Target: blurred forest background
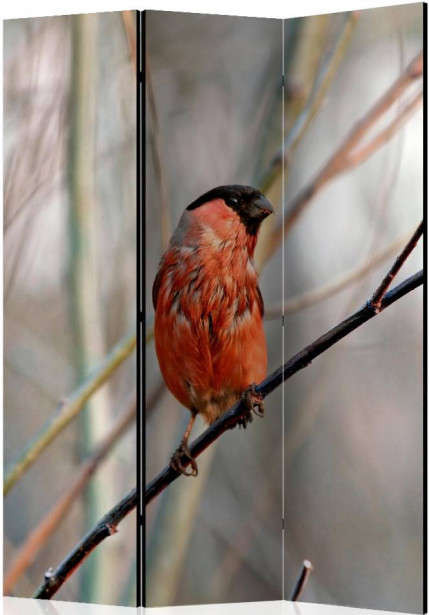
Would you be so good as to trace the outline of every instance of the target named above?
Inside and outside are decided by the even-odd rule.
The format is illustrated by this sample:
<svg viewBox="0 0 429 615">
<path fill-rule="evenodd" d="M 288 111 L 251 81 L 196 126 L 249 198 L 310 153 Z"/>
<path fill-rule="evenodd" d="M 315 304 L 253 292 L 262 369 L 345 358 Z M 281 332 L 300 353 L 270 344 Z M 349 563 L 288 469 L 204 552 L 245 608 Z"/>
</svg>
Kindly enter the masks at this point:
<svg viewBox="0 0 429 615">
<path fill-rule="evenodd" d="M 53 442 L 6 495 L 4 510 L 4 550 L 5 594 L 30 597 L 43 580 L 46 569 L 57 566 L 95 522 L 135 485 L 135 360 L 132 354 L 135 327 L 136 233 L 136 159 L 135 74 L 126 28 L 134 27 L 134 14 L 104 14 L 4 21 L 4 462 L 7 469 L 53 415 L 59 400 L 64 399 L 57 412 L 65 412 L 75 400 L 83 411 Z M 136 552 L 134 513 L 121 524 L 120 533 L 100 546 L 56 595 L 56 599 L 135 606 Z M 105 360 L 112 368 L 109 380 L 83 407 L 80 393 L 70 396 L 79 384 L 91 381 L 90 371 Z M 110 351 L 128 340 L 126 360 L 117 361 Z"/>
<path fill-rule="evenodd" d="M 151 339 L 152 312 L 151 289 L 161 255 L 185 206 L 216 184 L 248 183 L 264 191 L 279 212 L 264 224 L 257 256 L 265 305 L 270 371 L 362 305 L 369 298 L 423 217 L 423 118 L 421 108 L 421 70 L 406 70 L 423 45 L 423 4 L 416 4 L 284 21 L 284 33 L 280 20 L 147 12 L 146 270 L 147 332 L 146 481 L 151 480 L 165 465 L 180 439 L 189 415 L 163 387 Z M 305 557 L 315 566 L 303 598 L 310 602 L 415 612 L 423 610 L 423 505 L 422 292 L 420 288 L 345 339 L 267 398 L 265 419 L 256 419 L 249 429 L 227 432 L 199 458 L 199 479 L 179 479 L 147 507 L 147 578 L 148 606 L 274 600 L 289 596 Z M 285 216 L 297 202 L 305 205 L 286 229 L 282 248 L 282 153 L 284 157 Z M 418 246 L 401 271 L 398 282 L 421 268 L 423 248 Z M 338 150 L 348 134 L 369 113 L 369 118 L 353 148 Z M 320 182 L 310 183 L 337 150 L 339 154 Z M 379 113 L 370 111 L 396 81 L 389 104 L 384 100 Z M 282 346 L 281 300 L 285 299 L 284 350 Z M 281 86 L 282 64 L 285 76 L 284 101 Z M 282 518 L 284 514 L 284 560 L 282 554 Z"/>
</svg>

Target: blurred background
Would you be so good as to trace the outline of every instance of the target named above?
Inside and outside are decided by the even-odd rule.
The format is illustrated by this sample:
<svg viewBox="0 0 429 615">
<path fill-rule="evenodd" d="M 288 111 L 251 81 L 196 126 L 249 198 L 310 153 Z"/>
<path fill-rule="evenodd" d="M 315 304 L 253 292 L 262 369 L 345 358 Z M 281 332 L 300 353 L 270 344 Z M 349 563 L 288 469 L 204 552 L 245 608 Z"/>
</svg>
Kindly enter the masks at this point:
<svg viewBox="0 0 429 615">
<path fill-rule="evenodd" d="M 147 336 L 146 357 L 146 481 L 150 480 L 164 467 L 181 438 L 189 414 L 163 387 L 151 338 L 152 313 L 151 290 L 160 258 L 184 208 L 206 190 L 221 184 L 245 183 L 263 190 L 278 210 L 263 226 L 257 258 L 267 314 L 265 322 L 269 353 L 269 372 L 361 306 L 371 295 L 423 217 L 423 126 L 420 77 L 405 79 L 402 91 L 376 118 L 373 113 L 355 152 L 348 151 L 323 185 L 317 184 L 281 241 L 282 204 L 286 215 L 353 129 L 405 70 L 423 44 L 423 6 L 417 4 L 283 21 L 265 19 L 147 12 L 146 265 Z M 418 289 L 343 340 L 267 398 L 265 419 L 256 419 L 249 429 L 227 432 L 199 458 L 199 479 L 179 479 L 147 507 L 146 586 L 149 606 L 288 599 L 305 558 L 315 566 L 303 596 L 304 601 L 418 613 L 423 609 L 423 507 L 422 290 Z M 398 282 L 422 267 L 422 249 L 419 245 L 400 272 Z M 285 76 L 284 101 L 281 86 L 282 65 Z M 197 421 L 193 437 L 204 427 Z M 282 331 L 282 299 L 286 318 Z"/>
<path fill-rule="evenodd" d="M 135 330 L 136 182 L 135 74 L 130 39 L 134 23 L 134 13 L 113 13 L 82 16 L 4 21 L 4 433 L 4 462 L 7 469 L 54 412 L 59 401 L 72 393 L 126 335 Z M 43 580 L 46 569 L 57 566 L 88 530 L 135 485 L 135 361 L 131 352 L 74 421 L 64 430 L 9 492 L 4 503 L 4 549 L 5 595 L 30 597 Z M 135 514 L 124 520 L 117 535 L 102 544 L 57 594 L 55 599 L 135 606 Z M 29 542 L 33 533 L 82 477 L 81 488 L 45 536 Z M 93 463 L 92 478 L 88 482 L 88 462 Z M 104 446 L 103 463 L 96 456 Z"/>
</svg>

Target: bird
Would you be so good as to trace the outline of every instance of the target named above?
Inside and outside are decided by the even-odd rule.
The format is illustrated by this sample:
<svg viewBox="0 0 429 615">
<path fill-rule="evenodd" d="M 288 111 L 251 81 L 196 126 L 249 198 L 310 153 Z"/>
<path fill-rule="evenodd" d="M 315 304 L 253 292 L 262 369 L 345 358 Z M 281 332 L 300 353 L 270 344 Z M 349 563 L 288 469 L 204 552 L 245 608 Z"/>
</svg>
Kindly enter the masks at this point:
<svg viewBox="0 0 429 615">
<path fill-rule="evenodd" d="M 254 253 L 262 221 L 274 212 L 273 206 L 256 188 L 244 185 L 227 185 L 213 188 L 192 202 L 184 211 L 161 259 L 153 285 L 152 296 L 155 313 L 154 322 L 155 347 L 160 370 L 167 387 L 177 400 L 192 413 L 179 446 L 171 458 L 170 464 L 180 475 L 197 476 L 198 467 L 189 450 L 188 441 L 196 416 L 200 415 L 209 426 L 243 396 L 247 405 L 259 415 L 263 414 L 262 396 L 257 394 L 254 385 L 265 378 L 267 369 L 267 347 L 263 325 L 264 303 L 258 283 L 258 275 L 254 262 Z M 244 428 L 252 416 L 249 411 L 247 417 L 238 421 Z"/>
</svg>

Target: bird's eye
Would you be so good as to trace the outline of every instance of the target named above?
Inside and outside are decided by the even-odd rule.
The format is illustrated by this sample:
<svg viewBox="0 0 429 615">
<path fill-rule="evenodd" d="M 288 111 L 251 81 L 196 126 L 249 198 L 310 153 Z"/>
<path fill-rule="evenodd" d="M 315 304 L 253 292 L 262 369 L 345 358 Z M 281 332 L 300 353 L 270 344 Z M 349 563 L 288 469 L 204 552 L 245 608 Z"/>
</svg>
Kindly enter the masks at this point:
<svg viewBox="0 0 429 615">
<path fill-rule="evenodd" d="M 227 201 L 229 205 L 234 205 L 238 204 L 238 200 L 234 197 L 228 197 Z"/>
</svg>

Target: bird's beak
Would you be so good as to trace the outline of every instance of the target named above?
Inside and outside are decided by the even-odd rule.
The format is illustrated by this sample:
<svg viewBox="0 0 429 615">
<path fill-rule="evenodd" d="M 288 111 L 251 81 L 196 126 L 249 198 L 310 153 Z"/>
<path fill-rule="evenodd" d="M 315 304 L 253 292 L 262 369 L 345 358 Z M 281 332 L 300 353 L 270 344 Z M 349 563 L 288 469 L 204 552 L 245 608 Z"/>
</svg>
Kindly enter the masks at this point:
<svg viewBox="0 0 429 615">
<path fill-rule="evenodd" d="M 274 209 L 272 205 L 265 197 L 261 196 L 253 201 L 251 205 L 250 211 L 249 213 L 250 217 L 261 220 L 265 218 L 274 213 Z"/>
</svg>

